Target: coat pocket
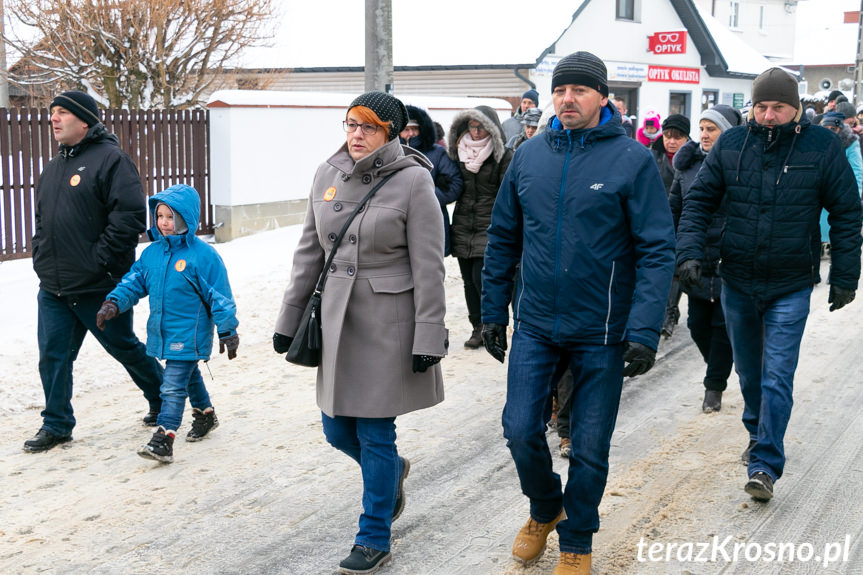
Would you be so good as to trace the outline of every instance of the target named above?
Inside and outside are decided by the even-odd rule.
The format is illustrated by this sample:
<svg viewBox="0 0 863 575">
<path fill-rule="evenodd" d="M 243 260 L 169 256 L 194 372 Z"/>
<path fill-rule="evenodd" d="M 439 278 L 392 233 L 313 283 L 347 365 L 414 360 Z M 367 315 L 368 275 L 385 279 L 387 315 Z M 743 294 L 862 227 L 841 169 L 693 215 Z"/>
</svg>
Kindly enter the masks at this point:
<svg viewBox="0 0 863 575">
<path fill-rule="evenodd" d="M 414 287 L 413 280 L 411 275 L 398 275 L 396 276 L 390 276 L 372 277 L 368 278 L 372 291 L 376 294 L 397 294 L 412 290 Z"/>
</svg>

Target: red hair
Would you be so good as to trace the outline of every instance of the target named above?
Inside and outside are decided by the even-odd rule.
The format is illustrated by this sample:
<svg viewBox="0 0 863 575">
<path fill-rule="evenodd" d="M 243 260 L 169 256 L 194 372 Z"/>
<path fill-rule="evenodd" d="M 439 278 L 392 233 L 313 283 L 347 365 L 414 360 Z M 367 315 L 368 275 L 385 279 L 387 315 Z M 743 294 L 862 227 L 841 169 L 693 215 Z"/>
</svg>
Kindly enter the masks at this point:
<svg viewBox="0 0 863 575">
<path fill-rule="evenodd" d="M 348 110 L 348 113 L 353 113 L 358 120 L 363 123 L 369 123 L 377 125 L 385 130 L 385 134 L 389 139 L 389 132 L 393 122 L 383 122 L 374 111 L 367 107 L 363 106 L 354 106 Z"/>
</svg>

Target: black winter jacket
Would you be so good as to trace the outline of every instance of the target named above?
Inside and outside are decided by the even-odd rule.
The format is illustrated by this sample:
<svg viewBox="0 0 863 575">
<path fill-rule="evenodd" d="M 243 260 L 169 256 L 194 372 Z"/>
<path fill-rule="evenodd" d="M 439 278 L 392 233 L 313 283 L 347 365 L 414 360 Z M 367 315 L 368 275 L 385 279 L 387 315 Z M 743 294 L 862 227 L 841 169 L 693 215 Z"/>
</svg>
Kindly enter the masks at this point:
<svg viewBox="0 0 863 575">
<path fill-rule="evenodd" d="M 727 212 L 724 232 L 722 236 L 720 274 L 731 287 L 761 300 L 770 300 L 803 289 L 820 281 L 820 241 L 819 218 L 822 207 L 829 212 L 831 251 L 831 283 L 846 289 L 856 289 L 860 273 L 861 223 L 861 206 L 854 177 L 837 136 L 824 128 L 812 126 L 804 114 L 800 120 L 773 127 L 761 126 L 751 119 L 747 125 L 732 128 L 722 133 L 704 163 L 686 197 L 678 230 L 678 263 L 693 259 L 702 259 L 711 214 L 725 201 Z"/>
<path fill-rule="evenodd" d="M 656 162 L 667 194 L 669 193 L 674 177 L 674 168 L 672 164 L 672 160 L 668 157 L 662 136 L 660 136 L 651 144 L 651 151 Z"/>
<path fill-rule="evenodd" d="M 711 301 L 719 301 L 721 294 L 721 281 L 718 274 L 718 267 L 720 259 L 720 243 L 725 220 L 725 208 L 723 204 L 713 215 L 708 228 L 704 256 L 701 262 L 702 278 L 702 288 L 684 289 L 688 296 Z M 669 201 L 675 226 L 677 228 L 681 214 L 683 203 L 686 199 L 689 191 L 707 155 L 702 150 L 699 142 L 689 140 L 674 156 L 673 163 L 675 174 L 669 195 Z"/>
<path fill-rule="evenodd" d="M 135 259 L 135 248 L 146 224 L 146 199 L 135 164 L 118 146 L 118 141 L 101 123 L 90 129 L 82 141 L 71 147 L 61 145 L 58 154 L 48 163 L 38 180 L 36 207 L 36 227 L 33 239 L 33 266 L 40 280 L 40 288 L 59 296 L 65 295 L 109 293 L 130 268 Z"/>
</svg>

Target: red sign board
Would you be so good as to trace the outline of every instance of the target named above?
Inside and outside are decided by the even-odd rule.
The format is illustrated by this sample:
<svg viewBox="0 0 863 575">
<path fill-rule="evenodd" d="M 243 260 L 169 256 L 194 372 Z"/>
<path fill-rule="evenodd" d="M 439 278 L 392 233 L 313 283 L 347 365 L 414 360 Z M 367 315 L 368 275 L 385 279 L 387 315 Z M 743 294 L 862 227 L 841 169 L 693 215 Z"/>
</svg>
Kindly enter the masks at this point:
<svg viewBox="0 0 863 575">
<path fill-rule="evenodd" d="M 648 37 L 649 41 L 649 50 L 655 54 L 681 54 L 686 53 L 686 49 L 687 31 L 671 31 L 669 32 L 658 32 L 653 35 Z"/>
<path fill-rule="evenodd" d="M 666 67 L 664 66 L 648 66 L 647 81 L 682 83 L 689 83 L 696 84 L 700 83 L 700 69 L 696 68 Z"/>
</svg>

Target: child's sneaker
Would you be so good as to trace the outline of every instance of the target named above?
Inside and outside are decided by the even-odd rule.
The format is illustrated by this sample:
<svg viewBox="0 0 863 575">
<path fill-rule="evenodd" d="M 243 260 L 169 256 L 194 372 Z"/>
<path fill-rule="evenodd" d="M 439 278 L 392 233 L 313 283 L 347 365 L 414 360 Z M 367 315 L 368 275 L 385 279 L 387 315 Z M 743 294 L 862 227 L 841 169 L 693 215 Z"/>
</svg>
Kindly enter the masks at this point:
<svg viewBox="0 0 863 575">
<path fill-rule="evenodd" d="M 186 442 L 196 442 L 201 440 L 211 431 L 219 426 L 219 421 L 215 414 L 213 407 L 207 407 L 203 411 L 197 408 L 192 408 L 192 414 L 193 418 L 192 427 L 186 437 Z"/>
<path fill-rule="evenodd" d="M 157 430 L 153 435 L 149 443 L 143 446 L 138 450 L 138 454 L 142 457 L 156 460 L 165 463 L 169 463 L 173 462 L 173 444 L 175 436 L 175 432 L 170 430 L 166 430 L 160 425 Z"/>
</svg>

